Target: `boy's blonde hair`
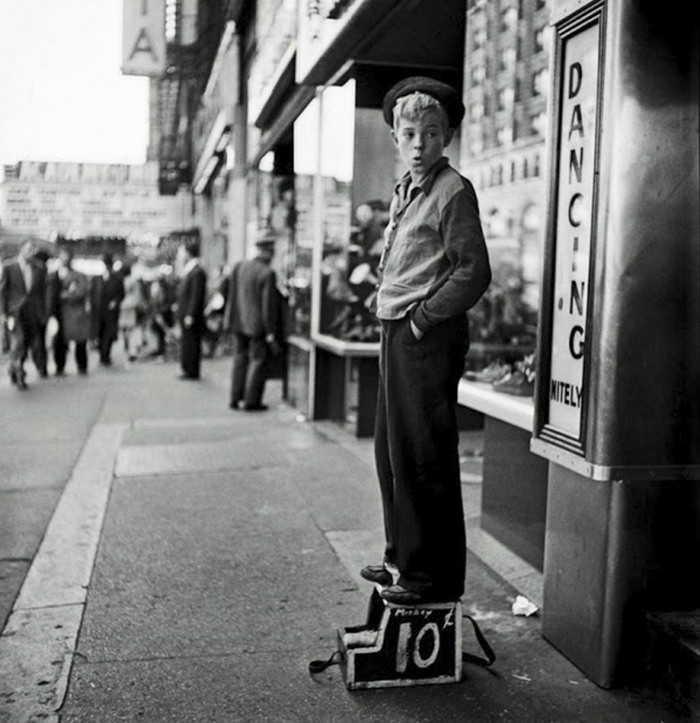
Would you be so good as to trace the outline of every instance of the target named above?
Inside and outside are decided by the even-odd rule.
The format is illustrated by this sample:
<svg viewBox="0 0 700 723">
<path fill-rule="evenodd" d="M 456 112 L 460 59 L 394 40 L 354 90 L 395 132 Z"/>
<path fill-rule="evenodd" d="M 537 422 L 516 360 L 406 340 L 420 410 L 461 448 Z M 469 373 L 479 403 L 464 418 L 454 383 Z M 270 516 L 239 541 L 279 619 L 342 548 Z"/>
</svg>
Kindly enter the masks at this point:
<svg viewBox="0 0 700 723">
<path fill-rule="evenodd" d="M 428 111 L 433 110 L 437 111 L 441 116 L 445 132 L 449 131 L 449 121 L 447 112 L 443 105 L 433 96 L 419 91 L 400 97 L 396 102 L 393 109 L 393 127 L 394 131 L 398 130 L 398 126 L 399 122 L 402 118 L 407 120 L 414 121 Z"/>
</svg>

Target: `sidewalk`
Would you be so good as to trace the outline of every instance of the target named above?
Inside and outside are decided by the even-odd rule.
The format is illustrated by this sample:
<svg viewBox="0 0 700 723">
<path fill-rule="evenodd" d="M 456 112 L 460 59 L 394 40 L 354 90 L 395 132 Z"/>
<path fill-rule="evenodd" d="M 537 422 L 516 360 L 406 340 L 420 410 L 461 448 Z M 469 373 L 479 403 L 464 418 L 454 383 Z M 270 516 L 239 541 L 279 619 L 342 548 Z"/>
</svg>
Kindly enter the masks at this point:
<svg viewBox="0 0 700 723">
<path fill-rule="evenodd" d="M 104 393 L 100 412 L 72 471 L 0 641 L 0 721 L 62 721 L 66 723 L 240 721 L 550 721 L 671 722 L 691 719 L 654 691 L 601 691 L 541 637 L 538 617 L 515 617 L 510 610 L 519 579 L 537 593 L 534 579 L 502 556 L 490 567 L 474 554 L 476 548 L 486 557 L 489 543 L 478 532 L 478 479 L 473 468 L 465 476 L 464 488 L 470 550 L 464 608 L 477 619 L 499 658 L 491 671 L 467 665 L 463 682 L 453 685 L 347 692 L 337 666 L 311 679 L 307 662 L 328 657 L 336 648 L 336 629 L 364 622 L 371 587 L 358 577 L 359 566 L 379 559 L 382 547 L 381 509 L 368 440 L 358 440 L 332 423 L 308 423 L 282 402 L 279 382 L 270 384 L 266 400 L 273 408 L 265 413 L 230 412 L 227 406 L 229 358 L 204 362 L 204 378 L 199 382 L 178 382 L 176 364 L 136 363 L 129 369 L 100 370 L 56 391 L 56 413 L 69 407 L 76 390 Z M 465 651 L 479 652 L 470 633 L 465 630 Z M 0 389 L 1 402 L 19 403 L 8 389 Z"/>
</svg>

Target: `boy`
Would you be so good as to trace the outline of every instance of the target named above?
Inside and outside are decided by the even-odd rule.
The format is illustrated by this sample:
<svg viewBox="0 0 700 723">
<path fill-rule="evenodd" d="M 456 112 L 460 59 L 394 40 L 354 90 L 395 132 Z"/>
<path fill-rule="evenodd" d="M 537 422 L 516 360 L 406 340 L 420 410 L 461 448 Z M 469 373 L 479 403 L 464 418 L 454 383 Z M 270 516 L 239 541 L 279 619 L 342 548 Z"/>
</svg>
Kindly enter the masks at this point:
<svg viewBox="0 0 700 723">
<path fill-rule="evenodd" d="M 375 432 L 375 457 L 383 504 L 386 544 L 383 565 L 370 565 L 361 570 L 362 577 L 381 586 L 380 595 L 388 602 L 403 605 L 459 599 L 463 593 L 466 556 L 456 417 L 457 389 L 469 343 L 466 311 L 478 301 L 490 282 L 491 274 L 475 193 L 471 183 L 451 167 L 443 152 L 464 115 L 463 104 L 454 88 L 431 78 L 411 77 L 396 84 L 385 96 L 383 106 L 384 119 L 392 127 L 391 136 L 408 170 L 395 187 L 379 270 L 381 274 L 376 303 L 381 326 L 380 375 Z"/>
</svg>

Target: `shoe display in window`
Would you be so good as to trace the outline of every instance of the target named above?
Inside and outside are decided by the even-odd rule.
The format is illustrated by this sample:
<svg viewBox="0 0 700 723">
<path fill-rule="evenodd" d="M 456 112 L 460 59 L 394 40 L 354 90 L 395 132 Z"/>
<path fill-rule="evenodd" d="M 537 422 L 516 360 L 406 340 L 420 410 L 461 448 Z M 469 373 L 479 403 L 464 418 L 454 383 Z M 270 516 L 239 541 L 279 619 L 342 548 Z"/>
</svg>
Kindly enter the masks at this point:
<svg viewBox="0 0 700 723">
<path fill-rule="evenodd" d="M 516 368 L 511 372 L 501 379 L 492 383 L 492 387 L 496 391 L 518 396 L 532 396 L 534 392 L 535 369 L 534 360 L 534 353 L 526 357 L 521 361 L 516 363 Z"/>
<path fill-rule="evenodd" d="M 480 371 L 469 371 L 465 373 L 465 378 L 471 381 L 488 383 L 492 383 L 502 379 L 512 371 L 512 367 L 508 364 L 498 361 L 494 361 Z"/>
</svg>

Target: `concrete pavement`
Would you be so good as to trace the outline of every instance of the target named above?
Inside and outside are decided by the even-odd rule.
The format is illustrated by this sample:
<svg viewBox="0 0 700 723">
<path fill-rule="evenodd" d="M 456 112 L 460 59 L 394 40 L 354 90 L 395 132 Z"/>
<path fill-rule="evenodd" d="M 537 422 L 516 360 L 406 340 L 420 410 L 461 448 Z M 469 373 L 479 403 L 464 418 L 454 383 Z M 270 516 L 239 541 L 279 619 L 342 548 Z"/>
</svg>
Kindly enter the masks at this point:
<svg viewBox="0 0 700 723">
<path fill-rule="evenodd" d="M 148 362 L 93 371 L 87 378 L 39 382 L 22 398 L 14 389 L 0 385 L 0 405 L 30 424 L 32 404 L 54 412 L 40 433 L 53 440 L 62 417 L 83 410 L 62 462 L 70 476 L 51 488 L 57 503 L 36 550 L 0 640 L 0 721 L 54 720 L 79 723 L 122 721 L 425 721 L 691 721 L 683 707 L 659 690 L 601 691 L 540 637 L 539 618 L 513 616 L 510 605 L 518 591 L 537 598 L 537 577 L 478 532 L 478 465 L 466 471 L 464 486 L 470 550 L 464 608 L 477 619 L 499 658 L 491 671 L 467 664 L 463 683 L 348 693 L 336 666 L 311 679 L 307 667 L 310 659 L 325 658 L 335 650 L 337 628 L 364 622 L 370 588 L 357 575 L 360 565 L 378 560 L 382 548 L 381 511 L 371 460 L 371 441 L 358 440 L 332 423 L 308 423 L 282 403 L 279 382 L 270 383 L 267 399 L 273 409 L 263 413 L 230 412 L 227 407 L 229 359 L 206 360 L 201 382 L 178 382 L 176 364 Z M 36 466 L 19 454 L 15 466 L 17 479 Z M 464 650 L 479 652 L 466 627 Z M 50 474 L 51 460 L 42 458 L 40 466 Z M 85 437 L 78 455 L 74 451 L 81 434 Z"/>
</svg>

